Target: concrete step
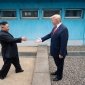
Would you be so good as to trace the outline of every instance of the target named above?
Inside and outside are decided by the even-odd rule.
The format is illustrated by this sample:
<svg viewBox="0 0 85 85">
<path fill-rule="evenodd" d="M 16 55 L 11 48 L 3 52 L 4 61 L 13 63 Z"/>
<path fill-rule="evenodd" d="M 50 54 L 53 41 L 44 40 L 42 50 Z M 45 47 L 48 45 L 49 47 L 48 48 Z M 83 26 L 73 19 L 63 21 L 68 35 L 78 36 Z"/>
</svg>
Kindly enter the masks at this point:
<svg viewBox="0 0 85 85">
<path fill-rule="evenodd" d="M 51 85 L 50 74 L 49 73 L 49 69 L 48 56 L 47 46 L 38 46 L 37 55 L 35 63 L 35 66 L 33 78 L 32 85 Z"/>
</svg>

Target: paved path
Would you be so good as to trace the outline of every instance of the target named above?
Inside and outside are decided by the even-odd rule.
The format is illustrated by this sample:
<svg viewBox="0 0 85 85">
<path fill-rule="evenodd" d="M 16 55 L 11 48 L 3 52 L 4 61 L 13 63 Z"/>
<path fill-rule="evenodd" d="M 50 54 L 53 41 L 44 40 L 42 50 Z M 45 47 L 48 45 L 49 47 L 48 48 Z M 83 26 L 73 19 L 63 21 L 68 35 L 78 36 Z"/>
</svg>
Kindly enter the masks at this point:
<svg viewBox="0 0 85 85">
<path fill-rule="evenodd" d="M 25 72 L 16 74 L 15 71 L 14 66 L 12 65 L 10 70 L 8 74 L 6 79 L 2 80 L 0 80 L 0 85 L 31 85 L 32 81 L 32 76 L 33 78 L 32 74 L 33 76 L 34 64 L 35 59 L 33 58 L 20 58 L 21 65 L 24 70 L 24 71 Z M 0 58 L 0 69 L 2 67 L 3 63 L 2 58 Z"/>
<path fill-rule="evenodd" d="M 6 78 L 7 79 L 1 80 L 0 81 L 0 85 L 31 85 L 33 77 L 34 66 L 35 62 L 35 57 L 37 56 L 31 56 L 27 55 L 29 56 L 25 55 L 21 56 L 20 54 L 19 58 L 20 56 L 20 61 L 21 65 L 24 70 L 24 71 L 25 72 L 21 73 L 16 74 L 15 72 L 15 69 L 13 65 L 12 65 L 10 70 Z M 22 46 L 18 47 L 19 52 L 22 52 L 20 53 L 25 52 L 29 52 L 36 53 L 37 51 L 37 47 L 20 47 Z M 0 70 L 3 64 L 3 61 L 0 55 Z"/>
</svg>

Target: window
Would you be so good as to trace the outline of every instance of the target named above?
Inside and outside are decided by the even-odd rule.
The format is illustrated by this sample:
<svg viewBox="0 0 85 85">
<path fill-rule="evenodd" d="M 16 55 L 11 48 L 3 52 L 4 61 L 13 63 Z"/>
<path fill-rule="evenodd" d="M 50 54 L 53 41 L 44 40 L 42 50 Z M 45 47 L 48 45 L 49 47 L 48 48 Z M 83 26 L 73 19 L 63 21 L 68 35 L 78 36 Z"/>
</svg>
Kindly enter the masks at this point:
<svg viewBox="0 0 85 85">
<path fill-rule="evenodd" d="M 25 18 L 34 18 L 38 17 L 38 10 L 22 10 L 22 17 Z"/>
<path fill-rule="evenodd" d="M 1 10 L 0 12 L 0 19 L 1 17 Z"/>
<path fill-rule="evenodd" d="M 83 10 L 79 9 L 68 9 L 66 10 L 65 11 L 65 18 L 81 18 L 83 13 Z"/>
<path fill-rule="evenodd" d="M 55 10 L 43 10 L 43 17 L 47 18 L 46 17 L 48 18 L 55 14 L 60 14 L 60 10 L 53 9 Z"/>
<path fill-rule="evenodd" d="M 3 18 L 15 18 L 16 16 L 16 11 L 14 10 L 1 10 L 0 13 L 0 17 Z"/>
</svg>

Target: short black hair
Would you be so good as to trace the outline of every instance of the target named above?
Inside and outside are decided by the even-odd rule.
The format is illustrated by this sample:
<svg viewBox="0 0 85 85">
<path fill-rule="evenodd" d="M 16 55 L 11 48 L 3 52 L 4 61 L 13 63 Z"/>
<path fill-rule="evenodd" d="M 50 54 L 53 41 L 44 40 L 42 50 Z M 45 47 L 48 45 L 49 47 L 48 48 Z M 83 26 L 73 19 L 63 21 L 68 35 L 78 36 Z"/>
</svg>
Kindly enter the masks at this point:
<svg viewBox="0 0 85 85">
<path fill-rule="evenodd" d="M 0 22 L 0 25 L 5 25 L 9 23 L 6 21 L 2 21 L 4 22 Z"/>
</svg>

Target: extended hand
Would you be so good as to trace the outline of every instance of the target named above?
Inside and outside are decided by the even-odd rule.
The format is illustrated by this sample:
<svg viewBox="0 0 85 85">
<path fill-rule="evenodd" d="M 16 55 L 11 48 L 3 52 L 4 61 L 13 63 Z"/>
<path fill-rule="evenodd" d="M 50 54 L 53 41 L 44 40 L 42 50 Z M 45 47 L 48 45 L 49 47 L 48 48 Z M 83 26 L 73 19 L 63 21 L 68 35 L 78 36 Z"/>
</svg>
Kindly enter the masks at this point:
<svg viewBox="0 0 85 85">
<path fill-rule="evenodd" d="M 38 43 L 42 42 L 42 39 L 40 38 L 36 40 L 36 43 Z"/>
<path fill-rule="evenodd" d="M 20 38 L 23 40 L 21 41 L 27 41 L 27 38 L 25 37 Z"/>
</svg>

